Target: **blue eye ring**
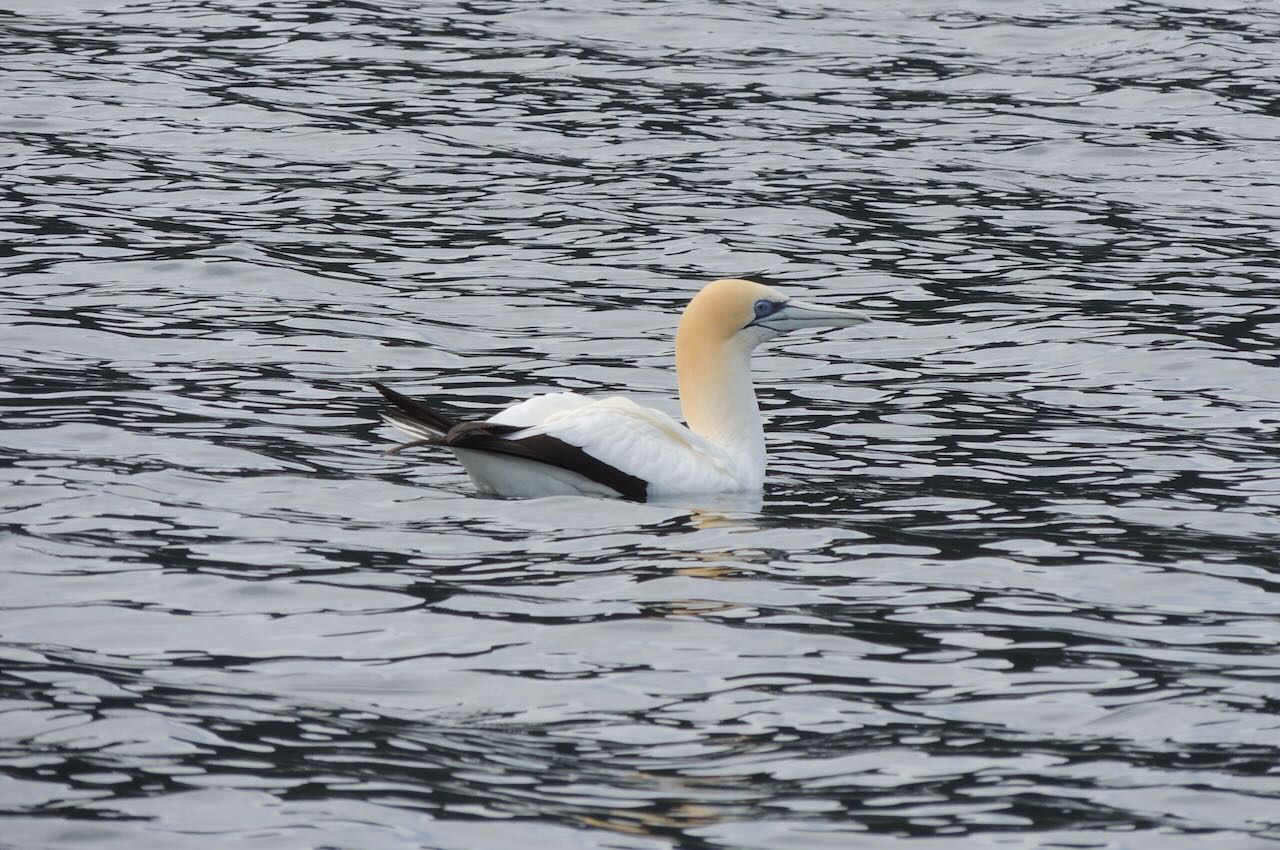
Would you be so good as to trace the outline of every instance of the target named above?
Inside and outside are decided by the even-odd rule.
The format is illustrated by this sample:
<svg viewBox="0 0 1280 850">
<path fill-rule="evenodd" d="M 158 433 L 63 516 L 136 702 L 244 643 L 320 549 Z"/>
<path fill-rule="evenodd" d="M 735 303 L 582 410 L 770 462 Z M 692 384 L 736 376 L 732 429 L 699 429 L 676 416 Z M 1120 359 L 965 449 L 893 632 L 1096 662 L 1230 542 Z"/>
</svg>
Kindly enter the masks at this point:
<svg viewBox="0 0 1280 850">
<path fill-rule="evenodd" d="M 776 309 L 776 305 L 768 299 L 762 299 L 755 302 L 753 309 L 756 318 L 762 318 L 769 315 Z"/>
</svg>

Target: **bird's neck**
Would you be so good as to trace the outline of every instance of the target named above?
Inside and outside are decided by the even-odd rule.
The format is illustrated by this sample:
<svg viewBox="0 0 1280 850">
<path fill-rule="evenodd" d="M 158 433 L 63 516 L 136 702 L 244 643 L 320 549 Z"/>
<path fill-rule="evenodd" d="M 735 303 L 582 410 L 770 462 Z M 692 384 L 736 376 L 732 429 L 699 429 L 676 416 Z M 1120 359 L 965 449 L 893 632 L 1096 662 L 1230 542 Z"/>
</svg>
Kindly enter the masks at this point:
<svg viewBox="0 0 1280 850">
<path fill-rule="evenodd" d="M 676 362 L 682 411 L 691 430 L 720 447 L 735 460 L 746 485 L 759 486 L 763 479 L 765 462 L 763 426 L 750 374 L 751 349 L 740 340 L 716 341 L 677 337 Z"/>
</svg>

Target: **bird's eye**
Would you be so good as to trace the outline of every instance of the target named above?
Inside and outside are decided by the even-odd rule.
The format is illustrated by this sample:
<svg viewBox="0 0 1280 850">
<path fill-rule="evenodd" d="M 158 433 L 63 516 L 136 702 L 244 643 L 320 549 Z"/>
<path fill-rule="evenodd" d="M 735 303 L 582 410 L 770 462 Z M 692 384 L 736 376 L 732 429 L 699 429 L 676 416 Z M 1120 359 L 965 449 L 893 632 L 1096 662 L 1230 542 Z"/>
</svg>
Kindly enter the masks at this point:
<svg viewBox="0 0 1280 850">
<path fill-rule="evenodd" d="M 754 303 L 754 313 L 757 318 L 761 318 L 767 316 L 773 311 L 774 307 L 773 303 L 768 300 L 762 299 Z"/>
</svg>

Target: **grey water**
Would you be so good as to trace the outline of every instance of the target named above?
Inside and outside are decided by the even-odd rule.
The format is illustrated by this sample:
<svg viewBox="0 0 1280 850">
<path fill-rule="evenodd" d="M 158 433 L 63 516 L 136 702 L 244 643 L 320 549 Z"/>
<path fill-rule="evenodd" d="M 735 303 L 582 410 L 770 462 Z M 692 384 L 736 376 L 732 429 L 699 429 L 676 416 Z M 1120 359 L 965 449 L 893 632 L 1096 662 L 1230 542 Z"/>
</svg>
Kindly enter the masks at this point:
<svg viewBox="0 0 1280 850">
<path fill-rule="evenodd" d="M 646 848 L 1154 848 L 1268 848 L 1280 840 L 1280 227 L 1280 7 L 1238 2 L 841 2 L 738 0 L 418 3 L 405 0 L 5 0 L 0 5 L 0 843 L 4 848 Z M 512 400 L 557 389 L 628 396 L 677 414 L 671 338 L 682 304 L 707 279 L 760 274 L 790 294 L 865 310 L 876 320 L 863 328 L 786 336 L 755 359 L 772 463 L 763 496 L 642 504 L 573 498 L 522 501 L 479 498 L 450 457 L 429 450 L 390 456 L 372 379 L 482 415 Z"/>
</svg>

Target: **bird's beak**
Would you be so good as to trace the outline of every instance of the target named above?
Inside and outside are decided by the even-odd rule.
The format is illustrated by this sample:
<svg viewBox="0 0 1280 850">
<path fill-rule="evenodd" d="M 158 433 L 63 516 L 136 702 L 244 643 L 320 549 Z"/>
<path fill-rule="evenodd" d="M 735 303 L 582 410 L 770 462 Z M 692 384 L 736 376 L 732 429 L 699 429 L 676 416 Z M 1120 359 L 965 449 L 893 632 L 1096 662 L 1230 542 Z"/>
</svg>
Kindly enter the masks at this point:
<svg viewBox="0 0 1280 850">
<path fill-rule="evenodd" d="M 826 327 L 848 327 L 869 322 L 872 318 L 861 312 L 853 310 L 795 301 L 788 301 L 785 306 L 755 323 L 781 333 L 803 328 Z"/>
</svg>

